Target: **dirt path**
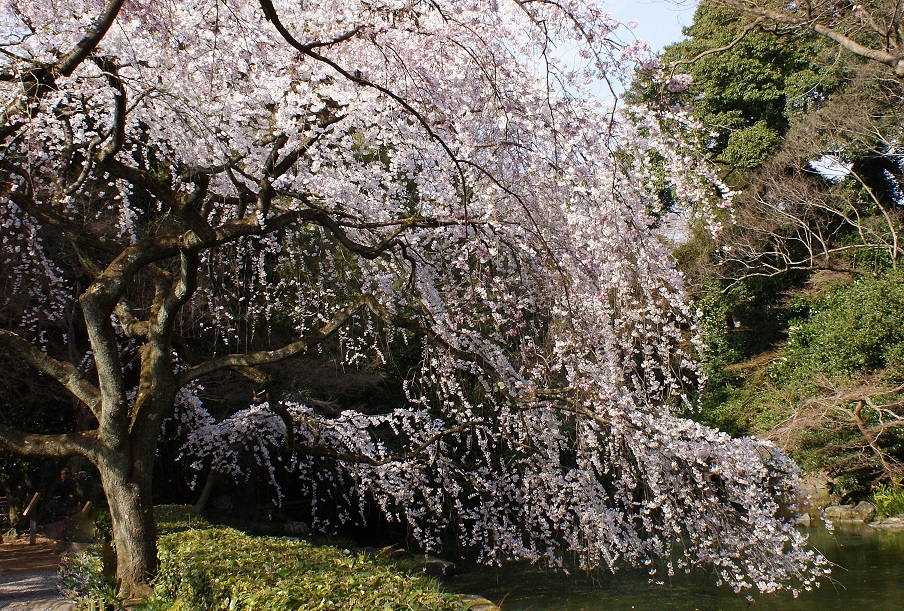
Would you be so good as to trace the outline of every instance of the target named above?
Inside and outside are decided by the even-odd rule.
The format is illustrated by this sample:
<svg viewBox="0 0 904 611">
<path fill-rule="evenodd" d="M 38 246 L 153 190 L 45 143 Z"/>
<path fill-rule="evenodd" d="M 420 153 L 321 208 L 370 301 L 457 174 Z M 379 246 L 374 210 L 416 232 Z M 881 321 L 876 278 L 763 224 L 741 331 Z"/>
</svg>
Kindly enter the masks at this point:
<svg viewBox="0 0 904 611">
<path fill-rule="evenodd" d="M 0 547 L 0 611 L 71 611 L 76 608 L 75 604 L 63 598 L 57 590 L 57 576 L 60 560 L 60 555 L 64 549 L 64 544 L 52 541 L 39 539 L 34 546 L 29 545 L 27 540 L 7 540 Z"/>
</svg>

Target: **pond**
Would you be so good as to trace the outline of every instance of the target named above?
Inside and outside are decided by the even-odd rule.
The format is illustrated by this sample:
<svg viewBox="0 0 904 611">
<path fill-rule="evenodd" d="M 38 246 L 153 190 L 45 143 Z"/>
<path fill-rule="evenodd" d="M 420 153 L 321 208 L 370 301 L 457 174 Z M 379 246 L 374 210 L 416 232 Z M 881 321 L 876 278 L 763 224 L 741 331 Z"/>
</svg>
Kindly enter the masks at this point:
<svg viewBox="0 0 904 611">
<path fill-rule="evenodd" d="M 882 610 L 904 609 L 904 534 L 895 534 L 867 529 L 837 529 L 832 533 L 821 527 L 809 528 L 811 544 L 834 563 L 831 576 L 819 589 L 794 598 L 789 594 L 762 596 L 754 593 L 751 605 L 743 595 L 734 594 L 729 588 L 719 588 L 714 585 L 715 579 L 704 572 L 675 578 L 661 586 L 649 585 L 645 574 L 638 571 L 622 571 L 593 580 L 580 576 L 571 576 L 542 571 L 534 567 L 512 566 L 496 569 L 481 568 L 463 571 L 450 586 L 456 591 L 480 594 L 502 605 L 504 611 L 590 611 L 653 610 L 709 611 L 724 610 L 850 611 L 859 608 Z"/>
</svg>

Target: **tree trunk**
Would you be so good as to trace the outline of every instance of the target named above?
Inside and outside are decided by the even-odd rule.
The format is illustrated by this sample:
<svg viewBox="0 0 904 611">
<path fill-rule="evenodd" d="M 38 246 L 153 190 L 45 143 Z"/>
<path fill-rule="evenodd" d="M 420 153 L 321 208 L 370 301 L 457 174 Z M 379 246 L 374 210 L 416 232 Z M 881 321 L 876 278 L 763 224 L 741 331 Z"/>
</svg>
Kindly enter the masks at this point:
<svg viewBox="0 0 904 611">
<path fill-rule="evenodd" d="M 134 457 L 127 453 L 117 453 L 102 460 L 98 467 L 110 510 L 116 554 L 116 576 L 119 587 L 119 597 L 125 603 L 142 600 L 148 597 L 151 591 L 149 581 L 157 566 L 156 524 L 154 520 L 151 490 L 153 456 Z"/>
<path fill-rule="evenodd" d="M 194 511 L 199 514 L 205 511 L 208 502 L 211 495 L 219 473 L 212 467 L 209 472 L 202 490 L 198 499 L 194 506 Z"/>
</svg>

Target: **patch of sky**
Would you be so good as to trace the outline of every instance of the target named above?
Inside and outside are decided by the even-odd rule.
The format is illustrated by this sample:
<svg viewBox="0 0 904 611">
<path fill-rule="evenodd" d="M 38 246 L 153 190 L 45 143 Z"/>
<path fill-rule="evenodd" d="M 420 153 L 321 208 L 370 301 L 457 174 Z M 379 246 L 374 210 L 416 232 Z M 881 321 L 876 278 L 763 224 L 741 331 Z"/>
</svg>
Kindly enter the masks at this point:
<svg viewBox="0 0 904 611">
<path fill-rule="evenodd" d="M 631 35 L 635 38 L 647 42 L 651 50 L 657 53 L 669 44 L 683 40 L 682 28 L 691 25 L 698 0 L 605 0 L 604 4 L 613 17 L 625 24 L 636 22 L 636 26 L 631 29 Z"/>
<path fill-rule="evenodd" d="M 853 164 L 836 155 L 826 154 L 817 159 L 808 162 L 811 168 L 821 176 L 829 181 L 837 183 L 841 181 L 850 174 Z"/>
</svg>

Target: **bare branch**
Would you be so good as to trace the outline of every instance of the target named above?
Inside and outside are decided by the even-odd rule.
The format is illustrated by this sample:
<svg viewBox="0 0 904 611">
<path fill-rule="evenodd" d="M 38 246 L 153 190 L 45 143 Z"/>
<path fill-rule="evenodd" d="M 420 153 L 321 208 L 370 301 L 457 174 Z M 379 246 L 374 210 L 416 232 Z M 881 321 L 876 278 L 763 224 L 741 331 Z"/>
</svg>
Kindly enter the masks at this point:
<svg viewBox="0 0 904 611">
<path fill-rule="evenodd" d="M 760 27 L 765 20 L 765 17 L 759 17 L 745 26 L 736 38 L 726 45 L 718 48 L 708 49 L 698 54 L 692 58 L 688 58 L 680 59 L 670 63 L 669 66 L 673 71 L 680 65 L 692 64 L 709 55 L 725 52 L 730 50 L 742 41 L 751 31 Z"/>
<path fill-rule="evenodd" d="M 765 20 L 760 26 L 770 22 L 781 25 L 810 30 L 838 43 L 842 48 L 861 57 L 875 61 L 890 67 L 898 78 L 904 78 L 904 57 L 886 50 L 875 49 L 862 45 L 854 39 L 840 31 L 815 19 L 802 18 L 780 11 L 752 4 L 743 3 L 736 0 L 719 0 L 724 4 L 742 12 L 754 15 Z"/>
<path fill-rule="evenodd" d="M 904 415 L 901 411 L 904 401 L 900 396 L 904 389 L 904 384 L 891 385 L 884 381 L 882 372 L 863 377 L 851 383 L 842 383 L 823 377 L 815 379 L 821 392 L 798 405 L 789 417 L 771 430 L 766 437 L 782 441 L 785 448 L 806 437 L 809 431 L 832 432 L 837 440 L 820 449 L 835 464 L 834 468 L 840 471 L 849 471 L 853 468 L 872 470 L 881 479 L 896 481 L 904 474 L 904 467 L 880 441 L 885 433 L 893 430 L 898 432 L 904 429 Z"/>
</svg>

